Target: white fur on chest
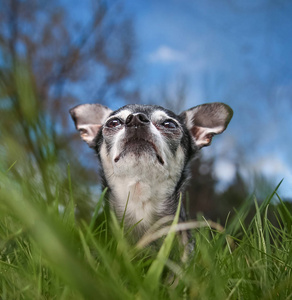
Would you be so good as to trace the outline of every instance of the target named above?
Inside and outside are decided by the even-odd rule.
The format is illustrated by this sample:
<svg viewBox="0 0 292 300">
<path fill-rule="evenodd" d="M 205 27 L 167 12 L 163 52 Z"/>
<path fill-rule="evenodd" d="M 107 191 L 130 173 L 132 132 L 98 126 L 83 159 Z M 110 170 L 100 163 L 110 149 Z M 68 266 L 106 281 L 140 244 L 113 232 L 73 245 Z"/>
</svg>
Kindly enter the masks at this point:
<svg viewBox="0 0 292 300">
<path fill-rule="evenodd" d="M 165 201 L 172 191 L 172 186 L 169 180 L 154 182 L 154 180 L 145 181 L 140 181 L 140 178 L 130 178 L 116 179 L 113 191 L 114 196 L 113 203 L 114 208 L 119 218 L 123 217 L 126 205 L 127 205 L 125 217 L 126 223 L 129 227 L 141 221 L 139 225 L 140 228 L 146 230 L 153 224 L 156 219 L 155 217 L 163 213 Z"/>
</svg>

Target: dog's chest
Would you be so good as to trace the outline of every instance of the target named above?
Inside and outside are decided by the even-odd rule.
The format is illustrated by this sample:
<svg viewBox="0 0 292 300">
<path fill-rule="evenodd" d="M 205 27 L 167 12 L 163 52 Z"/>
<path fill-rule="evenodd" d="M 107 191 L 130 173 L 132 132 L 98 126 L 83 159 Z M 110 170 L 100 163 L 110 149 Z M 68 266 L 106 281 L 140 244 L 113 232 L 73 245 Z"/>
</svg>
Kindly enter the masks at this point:
<svg viewBox="0 0 292 300">
<path fill-rule="evenodd" d="M 111 204 L 119 219 L 121 219 L 125 213 L 125 221 L 128 228 L 139 222 L 136 229 L 142 233 L 148 229 L 158 218 L 159 216 L 164 215 L 166 200 L 169 195 L 169 191 L 171 188 L 169 182 L 166 180 L 160 183 L 149 180 L 150 182 L 141 181 L 128 178 L 125 178 L 121 180 L 116 180 L 115 185 L 112 191 L 112 195 Z"/>
</svg>

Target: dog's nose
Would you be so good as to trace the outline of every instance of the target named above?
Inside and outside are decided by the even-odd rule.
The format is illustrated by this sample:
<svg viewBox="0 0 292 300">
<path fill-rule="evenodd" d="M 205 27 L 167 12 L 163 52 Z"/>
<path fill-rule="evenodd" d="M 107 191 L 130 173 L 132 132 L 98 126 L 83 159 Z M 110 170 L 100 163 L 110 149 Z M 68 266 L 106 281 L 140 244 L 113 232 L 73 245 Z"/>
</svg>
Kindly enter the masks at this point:
<svg viewBox="0 0 292 300">
<path fill-rule="evenodd" d="M 134 113 L 136 114 L 131 114 L 126 118 L 125 125 L 128 127 L 137 126 L 135 127 L 149 125 L 150 121 L 146 115 L 142 113 Z"/>
</svg>

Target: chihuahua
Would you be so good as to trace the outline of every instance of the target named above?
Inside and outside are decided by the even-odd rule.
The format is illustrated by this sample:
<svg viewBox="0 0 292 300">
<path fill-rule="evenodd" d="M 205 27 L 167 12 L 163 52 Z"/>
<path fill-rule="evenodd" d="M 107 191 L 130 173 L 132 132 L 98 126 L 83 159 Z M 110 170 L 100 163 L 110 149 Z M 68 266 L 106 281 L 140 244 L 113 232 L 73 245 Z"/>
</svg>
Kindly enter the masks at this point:
<svg viewBox="0 0 292 300">
<path fill-rule="evenodd" d="M 108 198 L 110 205 L 120 220 L 124 217 L 124 221 L 127 228 L 134 227 L 133 231 L 136 241 L 157 221 L 166 216 L 175 216 L 180 196 L 183 192 L 190 177 L 189 165 L 199 149 L 210 145 L 213 136 L 221 133 L 225 130 L 233 115 L 233 111 L 228 105 L 221 103 L 207 103 L 187 110 L 178 115 L 160 106 L 131 104 L 114 111 L 100 104 L 82 104 L 71 109 L 70 113 L 77 129 L 80 133 L 82 139 L 96 152 L 101 165 L 101 175 L 104 188 L 108 187 Z M 180 214 L 180 221 L 185 221 L 185 214 L 182 207 Z"/>
</svg>

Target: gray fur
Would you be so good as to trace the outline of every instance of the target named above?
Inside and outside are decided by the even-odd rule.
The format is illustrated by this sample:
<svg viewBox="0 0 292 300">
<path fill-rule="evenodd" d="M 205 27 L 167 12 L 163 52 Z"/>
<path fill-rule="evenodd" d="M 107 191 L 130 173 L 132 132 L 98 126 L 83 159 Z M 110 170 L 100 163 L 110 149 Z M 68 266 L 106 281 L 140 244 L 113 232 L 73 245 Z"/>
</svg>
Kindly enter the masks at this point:
<svg viewBox="0 0 292 300">
<path fill-rule="evenodd" d="M 102 177 L 104 186 L 109 188 L 109 201 L 112 208 L 120 220 L 122 216 L 129 196 L 128 207 L 125 218 L 126 227 L 130 227 L 139 222 L 134 231 L 134 239 L 138 239 L 159 219 L 165 216 L 174 216 L 180 196 L 184 191 L 187 182 L 190 176 L 189 165 L 199 149 L 210 144 L 214 134 L 219 134 L 225 130 L 232 116 L 232 109 L 227 105 L 220 103 L 211 103 L 194 107 L 178 115 L 159 106 L 147 105 L 127 105 L 113 112 L 106 107 L 96 104 L 91 105 L 85 104 L 69 110 L 77 129 L 82 131 L 81 137 L 97 152 L 102 168 Z M 185 221 L 185 214 L 183 208 L 180 217 L 181 221 Z"/>
</svg>

